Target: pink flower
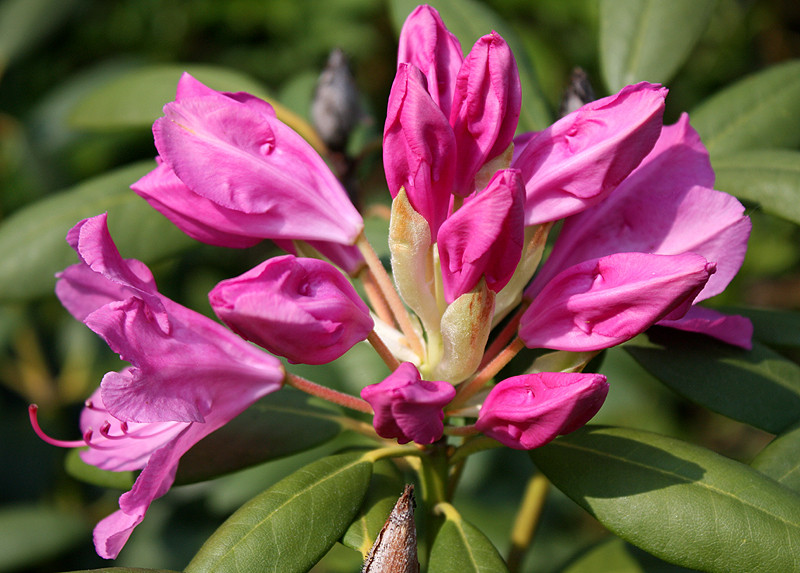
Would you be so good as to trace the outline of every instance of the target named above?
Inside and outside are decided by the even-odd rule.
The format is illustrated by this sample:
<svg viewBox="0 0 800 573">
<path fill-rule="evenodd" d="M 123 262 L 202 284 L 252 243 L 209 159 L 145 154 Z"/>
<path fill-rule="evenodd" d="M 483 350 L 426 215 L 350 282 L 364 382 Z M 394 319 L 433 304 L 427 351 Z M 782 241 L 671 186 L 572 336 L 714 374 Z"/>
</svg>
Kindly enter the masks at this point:
<svg viewBox="0 0 800 573">
<path fill-rule="evenodd" d="M 604 349 L 620 344 L 642 332 L 663 318 L 685 314 L 694 299 L 715 271 L 715 265 L 699 255 L 688 253 L 680 255 L 653 255 L 641 253 L 617 253 L 612 255 L 591 260 L 569 267 L 551 279 L 536 296 L 521 318 L 519 336 L 529 348 L 548 348 L 578 352 Z"/>
<path fill-rule="evenodd" d="M 236 247 L 247 246 L 265 238 L 332 242 L 351 246 L 363 228 L 363 221 L 349 200 L 344 189 L 319 156 L 303 138 L 278 120 L 269 104 L 248 94 L 219 93 L 208 88 L 185 73 L 180 80 L 175 101 L 164 106 L 165 116 L 154 122 L 153 131 L 160 156 L 160 166 L 133 185 L 133 189 L 193 238 L 218 245 Z"/>
<path fill-rule="evenodd" d="M 716 271 L 692 302 L 699 302 L 722 292 L 734 276 L 743 262 L 751 225 L 740 202 L 732 196 L 712 189 L 715 178 L 706 151 L 697 134 L 689 125 L 688 116 L 683 115 L 677 124 L 664 127 L 654 148 L 642 162 L 605 200 L 566 220 L 550 255 L 526 293 L 530 297 L 536 296 L 558 273 L 581 262 L 621 252 L 636 252 L 669 255 L 688 253 L 699 254 L 716 265 Z M 733 327 L 738 346 L 749 347 L 753 328 L 746 319 L 727 322 L 728 329 Z M 712 323 L 719 317 L 709 318 L 707 334 L 715 336 L 723 331 Z M 702 319 L 695 315 L 690 330 L 702 332 Z M 667 325 L 680 328 L 681 322 L 673 320 Z M 733 333 L 729 331 L 727 335 L 729 342 Z"/>
<path fill-rule="evenodd" d="M 457 76 L 452 110 L 449 118 L 456 138 L 457 156 L 456 178 L 453 192 L 462 197 L 473 193 L 475 176 L 485 163 L 504 152 L 512 142 L 521 110 L 521 88 L 516 63 L 509 47 L 497 33 L 493 32 L 478 40 L 464 61 Z"/>
<path fill-rule="evenodd" d="M 521 150 L 516 153 L 511 166 L 521 170 L 526 189 L 526 226 L 560 219 L 579 212 L 601 201 L 638 166 L 655 144 L 661 131 L 666 89 L 646 82 L 623 88 L 618 94 L 594 101 L 561 119 L 545 130 L 532 136 Z"/>
<path fill-rule="evenodd" d="M 490 392 L 481 408 L 476 426 L 478 430 L 509 447 L 517 449 L 532 449 L 544 445 L 559 435 L 567 434 L 585 425 L 599 410 L 605 399 L 609 388 L 605 376 L 598 374 L 560 373 L 540 373 L 511 377 L 497 384 Z"/>
<path fill-rule="evenodd" d="M 81 419 L 83 442 L 60 442 L 46 438 L 51 444 L 71 446 L 87 445 L 91 448 L 82 455 L 86 462 L 105 469 L 143 469 L 131 491 L 120 497 L 120 510 L 100 522 L 95 530 L 95 542 L 99 555 L 114 559 L 155 498 L 163 496 L 172 484 L 180 457 L 201 439 L 232 419 L 258 399 L 281 388 L 284 373 L 280 361 L 252 346 L 217 323 L 174 302 L 159 293 L 147 267 L 138 261 L 122 259 L 108 233 L 105 214 L 80 222 L 69 233 L 68 240 L 83 261 L 59 273 L 56 292 L 67 309 L 103 338 L 131 367 L 104 375 L 100 390 L 90 399 Z"/>
<path fill-rule="evenodd" d="M 508 283 L 520 260 L 524 235 L 523 211 L 524 207 L 524 190 L 518 170 L 499 170 L 484 190 L 470 200 L 443 223 L 438 234 L 438 242 L 445 298 L 448 304 L 474 288 L 482 277 L 486 278 L 488 288 L 497 293 Z"/>
<path fill-rule="evenodd" d="M 325 261 L 285 255 L 268 260 L 240 276 L 220 282 L 209 294 L 211 305 L 219 317 L 237 334 L 294 363 L 323 364 L 337 359 L 358 342 L 365 339 L 374 326 L 368 308 L 341 272 Z"/>
<path fill-rule="evenodd" d="M 409 64 L 400 64 L 390 93 L 383 139 L 383 155 L 386 178 L 392 197 L 396 197 L 401 187 L 405 189 L 409 200 L 414 209 L 427 220 L 431 230 L 431 236 L 435 237 L 439 227 L 448 214 L 455 173 L 455 137 L 446 117 L 427 91 L 424 76 L 417 68 Z"/>
<path fill-rule="evenodd" d="M 378 435 L 385 438 L 395 438 L 402 444 L 412 441 L 421 444 L 431 444 L 443 435 L 443 407 L 451 401 L 455 395 L 455 389 L 450 383 L 439 381 L 424 381 L 413 364 L 405 362 L 380 383 L 365 387 L 361 392 L 361 397 L 369 403 L 375 411 L 373 424 Z"/>
<path fill-rule="evenodd" d="M 429 5 L 421 5 L 414 9 L 405 21 L 399 37 L 398 64 L 411 64 L 422 72 L 425 77 L 427 90 L 435 104 L 441 109 L 445 117 L 449 118 L 454 95 L 456 79 L 463 60 L 460 42 L 445 26 L 438 12 Z"/>
</svg>

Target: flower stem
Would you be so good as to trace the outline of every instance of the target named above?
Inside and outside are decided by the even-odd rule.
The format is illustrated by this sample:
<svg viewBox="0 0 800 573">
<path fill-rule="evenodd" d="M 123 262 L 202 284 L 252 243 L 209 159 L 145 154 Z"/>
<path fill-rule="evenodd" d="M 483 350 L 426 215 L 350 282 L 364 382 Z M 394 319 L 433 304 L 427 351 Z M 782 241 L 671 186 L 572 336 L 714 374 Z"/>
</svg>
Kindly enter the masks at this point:
<svg viewBox="0 0 800 573">
<path fill-rule="evenodd" d="M 374 250 L 363 233 L 358 238 L 356 244 L 368 265 L 368 269 L 377 284 L 377 286 L 386 300 L 399 327 L 413 352 L 422 359 L 425 355 L 421 340 L 414 329 L 407 310 L 394 287 L 391 279 Z"/>
<path fill-rule="evenodd" d="M 511 544 L 506 562 L 510 573 L 515 573 L 519 571 L 526 552 L 531 544 L 539 521 L 549 488 L 549 482 L 543 474 L 537 472 L 528 482 L 511 534 Z"/>
<path fill-rule="evenodd" d="M 498 448 L 504 446 L 499 442 L 486 436 L 476 436 L 466 441 L 462 446 L 458 447 L 452 455 L 450 459 L 451 464 L 457 463 L 465 459 L 469 456 L 473 454 L 484 450 Z"/>
<path fill-rule="evenodd" d="M 483 370 L 479 371 L 473 379 L 465 383 L 460 386 L 455 397 L 448 407 L 448 409 L 453 409 L 465 402 L 476 393 L 519 353 L 524 348 L 524 344 L 518 336 L 500 353 L 483 368 Z"/>
<path fill-rule="evenodd" d="M 368 335 L 367 339 L 374 349 L 382 359 L 387 366 L 393 371 L 399 367 L 400 363 L 396 357 L 391 352 L 377 333 L 373 330 Z"/>
<path fill-rule="evenodd" d="M 360 272 L 359 277 L 362 283 L 365 292 L 376 315 L 384 322 L 389 325 L 394 325 L 394 320 L 391 310 L 386 300 L 377 284 L 373 275 L 367 266 Z"/>
<path fill-rule="evenodd" d="M 481 363 L 479 369 L 483 368 L 493 360 L 494 360 L 503 348 L 505 348 L 517 331 L 521 318 L 529 303 L 523 303 L 517 310 L 508 322 L 486 350 Z"/>
<path fill-rule="evenodd" d="M 334 390 L 310 381 L 291 373 L 286 372 L 285 383 L 308 394 L 321 398 L 325 400 L 350 409 L 369 414 L 374 414 L 371 406 L 365 401 L 360 398 Z"/>
</svg>

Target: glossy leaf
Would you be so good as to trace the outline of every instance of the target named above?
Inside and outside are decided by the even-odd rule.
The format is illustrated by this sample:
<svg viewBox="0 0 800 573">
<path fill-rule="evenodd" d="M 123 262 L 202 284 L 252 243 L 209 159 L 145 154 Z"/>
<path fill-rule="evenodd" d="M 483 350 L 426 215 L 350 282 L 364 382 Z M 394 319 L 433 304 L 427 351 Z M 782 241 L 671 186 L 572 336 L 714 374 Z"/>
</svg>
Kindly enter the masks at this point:
<svg viewBox="0 0 800 573">
<path fill-rule="evenodd" d="M 538 468 L 562 491 L 592 514 L 612 532 L 661 559 L 686 567 L 712 572 L 749 571 L 794 571 L 800 569 L 800 554 L 787 548 L 800 546 L 800 496 L 751 468 L 698 446 L 667 437 L 632 429 L 589 426 L 530 453 Z"/>
<path fill-rule="evenodd" d="M 18 569 L 25 565 L 33 565 L 54 557 L 66 550 L 85 540 L 90 526 L 80 515 L 45 507 L 30 505 L 28 506 L 7 506 L 0 510 L 0 570 L 9 571 Z"/>
<path fill-rule="evenodd" d="M 132 165 L 86 181 L 77 186 L 26 207 L 3 221 L 0 230 L 0 301 L 25 300 L 52 293 L 55 282 L 54 274 L 77 261 L 75 253 L 67 244 L 65 238 L 69 229 L 82 219 L 107 211 L 109 215 L 109 227 L 116 243 L 125 258 L 136 258 L 148 263 L 178 252 L 194 242 L 129 189 L 129 185 L 155 166 L 149 161 Z"/>
<path fill-rule="evenodd" d="M 162 115 L 162 109 L 166 103 L 174 100 L 178 80 L 184 71 L 188 72 L 201 82 L 218 91 L 247 92 L 270 101 L 278 117 L 303 136 L 318 150 L 324 147 L 315 132 L 305 120 L 269 97 L 261 84 L 245 74 L 223 67 L 180 64 L 171 64 L 140 67 L 116 76 L 95 90 L 90 92 L 76 103 L 69 117 L 69 124 L 76 129 L 91 130 L 150 129 L 154 121 Z"/>
<path fill-rule="evenodd" d="M 690 113 L 692 125 L 700 134 L 712 157 L 725 153 L 743 150 L 780 147 L 796 147 L 800 142 L 800 59 L 773 66 L 739 81 L 724 89 L 704 102 Z"/>
<path fill-rule="evenodd" d="M 277 573 L 306 572 L 320 559 L 345 531 L 361 505 L 369 485 L 373 465 L 366 455 L 359 453 L 348 453 L 324 458 L 302 468 L 258 495 L 239 509 L 213 534 L 186 568 L 187 573 L 205 573 L 215 571 L 234 573 L 273 571 Z"/>
<path fill-rule="evenodd" d="M 704 336 L 665 328 L 654 328 L 645 336 L 637 337 L 623 347 L 641 366 L 676 392 L 691 400 L 728 417 L 747 423 L 771 433 L 779 433 L 800 420 L 800 367 L 756 340 L 751 351 L 745 351 Z"/>
<path fill-rule="evenodd" d="M 109 567 L 107 568 L 73 571 L 67 573 L 178 573 L 171 570 L 138 568 L 120 567 Z"/>
<path fill-rule="evenodd" d="M 396 467 L 391 461 L 381 460 L 375 464 L 369 488 L 364 501 L 358 514 L 341 539 L 342 544 L 360 552 L 365 559 L 386 521 L 398 498 L 403 492 L 404 482 Z"/>
<path fill-rule="evenodd" d="M 0 7 L 0 76 L 10 63 L 28 51 L 36 44 L 44 39 L 69 17 L 78 4 L 77 0 L 5 0 Z"/>
<path fill-rule="evenodd" d="M 734 195 L 741 199 L 758 203 L 764 211 L 800 225 L 800 152 L 794 150 L 775 149 L 741 152 L 713 157 L 713 165 L 716 175 L 716 188 Z"/>
<path fill-rule="evenodd" d="M 777 310 L 735 307 L 727 307 L 719 310 L 729 314 L 737 314 L 745 316 L 752 321 L 754 328 L 754 337 L 765 344 L 780 347 L 800 347 L 800 313 L 784 309 Z"/>
<path fill-rule="evenodd" d="M 467 53 L 478 39 L 494 30 L 504 38 L 511 48 L 517 63 L 522 89 L 522 107 L 519 122 L 518 132 L 542 130 L 552 122 L 552 117 L 542 93 L 534 68 L 527 55 L 524 44 L 515 31 L 502 20 L 499 15 L 488 7 L 473 0 L 432 0 L 427 3 L 439 11 L 447 28 L 460 39 L 462 49 Z M 398 35 L 407 16 L 421 3 L 417 0 L 392 0 L 390 4 L 393 24 Z"/>
<path fill-rule="evenodd" d="M 800 424 L 778 436 L 760 452 L 751 463 L 752 467 L 774 479 L 785 486 L 800 493 L 800 457 L 798 453 L 800 449 Z"/>
<path fill-rule="evenodd" d="M 563 573 L 596 573 L 600 571 L 606 571 L 616 573 L 678 573 L 692 571 L 678 566 L 667 563 L 652 556 L 616 537 L 609 537 L 584 552 L 560 572 Z"/>
<path fill-rule="evenodd" d="M 600 55 L 601 69 L 605 83 L 611 93 L 615 93 L 627 85 L 643 81 L 658 83 L 667 83 L 689 56 L 693 48 L 707 27 L 716 4 L 715 0 L 672 0 L 668 2 L 657 0 L 603 0 L 600 4 Z"/>
<path fill-rule="evenodd" d="M 338 413 L 335 409 L 318 405 L 308 395 L 290 388 L 286 388 L 264 397 L 234 419 L 199 442 L 181 458 L 175 483 L 182 484 L 206 480 L 266 461 L 297 453 L 322 444 L 336 437 L 341 432 L 341 426 L 334 420 Z"/>
<path fill-rule="evenodd" d="M 65 458 L 65 469 L 68 474 L 74 478 L 84 482 L 102 487 L 124 490 L 129 490 L 132 486 L 136 477 L 136 473 L 132 471 L 107 471 L 85 463 L 80 456 L 80 450 L 74 449 L 69 451 Z"/>
<path fill-rule="evenodd" d="M 454 507 L 443 502 L 436 507 L 444 511 L 445 521 L 437 533 L 430 552 L 429 570 L 439 573 L 470 573 L 474 572 L 495 573 L 501 573 L 508 570 L 506 564 L 493 545 L 481 531 L 465 520 L 461 516 Z"/>
</svg>

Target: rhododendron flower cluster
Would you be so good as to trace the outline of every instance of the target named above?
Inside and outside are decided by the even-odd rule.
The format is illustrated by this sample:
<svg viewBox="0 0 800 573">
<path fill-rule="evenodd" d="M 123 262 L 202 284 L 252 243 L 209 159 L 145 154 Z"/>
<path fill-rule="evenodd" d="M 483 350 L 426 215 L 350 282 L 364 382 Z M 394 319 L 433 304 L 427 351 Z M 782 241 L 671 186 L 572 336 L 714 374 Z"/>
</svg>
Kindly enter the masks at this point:
<svg viewBox="0 0 800 573">
<path fill-rule="evenodd" d="M 311 146 L 278 119 L 269 104 L 251 95 L 215 92 L 185 73 L 175 96 L 153 128 L 158 156 L 156 168 L 132 188 L 191 237 L 215 245 L 242 249 L 268 238 L 289 252 L 219 284 L 208 295 L 214 311 L 232 331 L 160 295 L 145 265 L 119 256 L 101 215 L 78 224 L 67 237 L 83 262 L 60 273 L 57 294 L 71 313 L 100 335 L 133 366 L 105 376 L 81 418 L 82 441 L 57 445 L 89 445 L 82 459 L 104 469 L 144 469 L 116 513 L 99 523 L 95 536 L 99 554 L 114 558 L 152 500 L 170 488 L 180 456 L 201 438 L 233 418 L 260 397 L 286 384 L 372 416 L 375 438 L 425 446 L 444 439 L 458 444 L 484 435 L 514 449 L 534 449 L 585 424 L 598 412 L 614 380 L 582 371 L 598 352 L 629 340 L 656 324 L 700 332 L 746 348 L 750 343 L 750 322 L 693 305 L 723 291 L 742 263 L 751 226 L 737 199 L 713 189 L 714 177 L 706 151 L 685 115 L 674 125 L 662 125 L 666 88 L 643 82 L 587 104 L 538 133 L 516 133 L 522 99 L 515 59 L 504 39 L 494 32 L 479 39 L 466 56 L 433 7 L 420 6 L 408 17 L 400 36 L 397 72 L 389 99 L 383 138 L 383 161 L 392 204 L 389 226 L 391 278 L 363 235 L 363 222 L 338 180 Z M 360 399 L 295 376 L 266 350 L 293 363 L 323 364 L 334 360 L 367 339 L 387 365 L 387 377 L 363 388 Z M 543 349 L 524 373 L 503 379 L 502 369 L 524 348 Z M 548 235 L 563 220 L 549 256 L 540 266 Z M 367 300 L 363 302 L 350 282 L 360 280 Z"/>
</svg>

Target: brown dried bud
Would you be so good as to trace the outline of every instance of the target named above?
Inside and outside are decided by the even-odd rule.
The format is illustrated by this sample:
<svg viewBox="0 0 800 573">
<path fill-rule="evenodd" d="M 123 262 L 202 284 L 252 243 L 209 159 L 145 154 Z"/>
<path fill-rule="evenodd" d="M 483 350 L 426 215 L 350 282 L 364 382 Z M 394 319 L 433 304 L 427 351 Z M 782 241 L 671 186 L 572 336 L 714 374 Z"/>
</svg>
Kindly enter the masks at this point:
<svg viewBox="0 0 800 573">
<path fill-rule="evenodd" d="M 416 530 L 414 519 L 414 508 L 413 485 L 406 485 L 403 493 L 397 502 L 380 532 L 367 557 L 362 569 L 362 573 L 419 573 L 419 564 L 417 554 Z"/>
<path fill-rule="evenodd" d="M 359 95 L 354 78 L 349 67 L 347 57 L 341 49 L 334 49 L 329 56 L 326 66 L 318 79 L 312 105 L 311 114 L 317 132 L 330 149 L 336 151 L 344 151 L 349 135 L 361 118 L 362 114 Z"/>
<path fill-rule="evenodd" d="M 595 95 L 587 74 L 582 68 L 578 67 L 573 69 L 569 85 L 566 90 L 562 98 L 559 113 L 559 117 L 563 117 L 575 111 L 579 108 L 588 103 L 595 100 Z"/>
</svg>

